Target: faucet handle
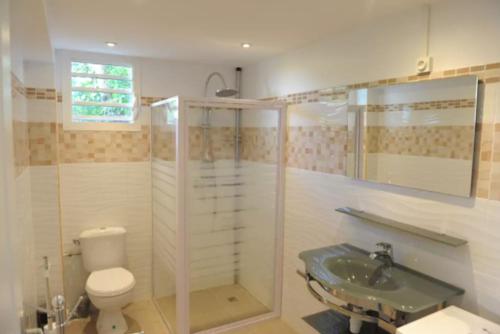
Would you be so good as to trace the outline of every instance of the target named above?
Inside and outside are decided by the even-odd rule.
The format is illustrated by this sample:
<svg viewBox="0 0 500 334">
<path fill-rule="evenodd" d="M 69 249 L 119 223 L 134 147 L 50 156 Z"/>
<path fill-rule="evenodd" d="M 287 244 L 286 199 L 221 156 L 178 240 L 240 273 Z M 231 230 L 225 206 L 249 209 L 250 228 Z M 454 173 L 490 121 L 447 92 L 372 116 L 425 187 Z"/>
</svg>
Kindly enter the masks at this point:
<svg viewBox="0 0 500 334">
<path fill-rule="evenodd" d="M 377 247 L 383 249 L 381 250 L 387 253 L 392 256 L 393 254 L 393 248 L 391 244 L 386 242 L 380 242 L 376 244 Z"/>
<path fill-rule="evenodd" d="M 385 250 L 393 248 L 392 247 L 392 245 L 390 243 L 384 242 L 378 242 L 376 245 L 376 246 Z"/>
</svg>

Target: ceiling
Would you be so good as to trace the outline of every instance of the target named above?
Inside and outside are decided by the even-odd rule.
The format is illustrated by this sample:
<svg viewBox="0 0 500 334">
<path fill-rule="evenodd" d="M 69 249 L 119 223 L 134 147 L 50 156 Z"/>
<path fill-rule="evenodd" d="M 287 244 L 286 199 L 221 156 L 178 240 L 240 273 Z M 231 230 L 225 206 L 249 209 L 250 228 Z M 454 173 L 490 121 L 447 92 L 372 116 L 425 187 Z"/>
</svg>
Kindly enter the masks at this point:
<svg viewBox="0 0 500 334">
<path fill-rule="evenodd" d="M 235 65 L 244 65 L 300 47 L 358 25 L 367 23 L 404 10 L 416 9 L 428 0 L 210 0 L 45 0 L 50 37 L 54 48 L 113 53 L 127 55 Z M 249 49 L 241 48 L 241 42 L 250 42 L 254 46 Z M 119 43 L 114 49 L 105 45 L 106 40 Z"/>
</svg>

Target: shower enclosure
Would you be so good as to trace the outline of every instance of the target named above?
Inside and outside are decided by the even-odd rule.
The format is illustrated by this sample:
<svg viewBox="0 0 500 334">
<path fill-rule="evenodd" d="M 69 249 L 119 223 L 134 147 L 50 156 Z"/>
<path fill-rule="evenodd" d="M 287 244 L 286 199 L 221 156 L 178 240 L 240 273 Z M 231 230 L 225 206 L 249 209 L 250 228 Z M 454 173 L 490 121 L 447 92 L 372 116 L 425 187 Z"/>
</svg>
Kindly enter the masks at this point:
<svg viewBox="0 0 500 334">
<path fill-rule="evenodd" d="M 213 333 L 280 315 L 283 230 L 284 151 L 285 135 L 285 107 L 281 103 L 221 98 L 194 98 L 174 97 L 154 104 L 152 110 L 153 259 L 153 299 L 163 318 L 175 334 Z"/>
</svg>

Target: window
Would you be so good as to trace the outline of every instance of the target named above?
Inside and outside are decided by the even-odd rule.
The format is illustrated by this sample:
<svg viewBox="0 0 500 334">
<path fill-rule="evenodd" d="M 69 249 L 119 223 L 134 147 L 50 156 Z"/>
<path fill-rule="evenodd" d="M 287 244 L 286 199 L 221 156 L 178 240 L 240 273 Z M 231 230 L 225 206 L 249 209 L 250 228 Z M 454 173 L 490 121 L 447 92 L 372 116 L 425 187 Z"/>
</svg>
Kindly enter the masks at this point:
<svg viewBox="0 0 500 334">
<path fill-rule="evenodd" d="M 136 103 L 136 97 L 134 93 L 134 71 L 132 66 L 128 65 L 101 64 L 91 62 L 71 61 L 71 107 L 71 123 L 107 123 L 130 124 L 134 123 Z"/>
</svg>

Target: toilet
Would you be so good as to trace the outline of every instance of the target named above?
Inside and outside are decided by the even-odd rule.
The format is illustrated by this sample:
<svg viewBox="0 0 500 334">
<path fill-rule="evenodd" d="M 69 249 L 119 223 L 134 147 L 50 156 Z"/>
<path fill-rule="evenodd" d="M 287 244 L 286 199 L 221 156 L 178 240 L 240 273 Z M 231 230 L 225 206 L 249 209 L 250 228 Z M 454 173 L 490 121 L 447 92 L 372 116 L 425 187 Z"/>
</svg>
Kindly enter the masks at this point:
<svg viewBox="0 0 500 334">
<path fill-rule="evenodd" d="M 84 267 L 90 274 L 87 280 L 85 289 L 91 301 L 100 312 L 96 324 L 98 334 L 124 334 L 128 329 L 125 319 L 122 313 L 122 308 L 131 302 L 133 290 L 136 282 L 132 273 L 124 268 L 126 261 L 126 255 L 125 242 L 126 230 L 121 227 L 104 227 L 100 228 L 83 231 L 79 237 Z"/>
</svg>

